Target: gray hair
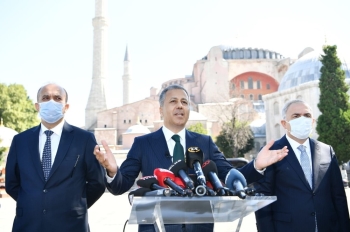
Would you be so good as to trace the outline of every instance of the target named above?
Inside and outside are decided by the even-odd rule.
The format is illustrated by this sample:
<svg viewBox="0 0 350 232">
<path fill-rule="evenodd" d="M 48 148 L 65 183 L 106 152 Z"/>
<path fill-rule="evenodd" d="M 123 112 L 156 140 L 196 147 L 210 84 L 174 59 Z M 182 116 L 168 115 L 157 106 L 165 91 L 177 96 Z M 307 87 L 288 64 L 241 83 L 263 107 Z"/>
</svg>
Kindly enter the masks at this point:
<svg viewBox="0 0 350 232">
<path fill-rule="evenodd" d="M 293 99 L 295 100 L 291 100 L 286 103 L 285 104 L 282 110 L 282 118 L 285 119 L 286 117 L 287 110 L 288 110 L 291 105 L 297 103 L 301 103 L 307 106 L 310 110 L 312 113 L 312 109 L 309 104 L 304 101 L 300 99 Z"/>
<path fill-rule="evenodd" d="M 37 102 L 39 102 L 40 94 L 42 89 L 48 85 L 56 85 L 61 88 L 61 91 L 65 93 L 66 97 L 66 101 L 64 102 L 67 103 L 68 101 L 68 94 L 65 88 L 64 88 L 57 84 L 52 82 L 53 83 L 48 83 L 40 87 L 37 93 Z"/>
<path fill-rule="evenodd" d="M 166 93 L 170 90 L 176 89 L 180 89 L 184 91 L 186 93 L 188 101 L 189 99 L 189 95 L 187 91 L 184 87 L 180 85 L 174 84 L 175 85 L 170 85 L 162 90 L 162 91 L 159 97 L 159 103 L 162 108 L 164 105 L 165 97 Z"/>
</svg>

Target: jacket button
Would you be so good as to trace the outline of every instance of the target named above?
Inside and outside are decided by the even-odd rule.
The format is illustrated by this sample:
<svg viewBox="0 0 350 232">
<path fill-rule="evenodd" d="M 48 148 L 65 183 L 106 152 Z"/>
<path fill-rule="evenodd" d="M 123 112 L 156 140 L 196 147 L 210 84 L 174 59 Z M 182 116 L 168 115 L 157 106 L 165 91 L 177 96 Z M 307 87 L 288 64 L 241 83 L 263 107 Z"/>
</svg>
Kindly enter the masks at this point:
<svg viewBox="0 0 350 232">
<path fill-rule="evenodd" d="M 44 208 L 43 213 L 44 214 L 46 214 L 46 210 Z"/>
<path fill-rule="evenodd" d="M 47 193 L 47 190 L 45 189 L 42 191 L 45 193 Z"/>
</svg>

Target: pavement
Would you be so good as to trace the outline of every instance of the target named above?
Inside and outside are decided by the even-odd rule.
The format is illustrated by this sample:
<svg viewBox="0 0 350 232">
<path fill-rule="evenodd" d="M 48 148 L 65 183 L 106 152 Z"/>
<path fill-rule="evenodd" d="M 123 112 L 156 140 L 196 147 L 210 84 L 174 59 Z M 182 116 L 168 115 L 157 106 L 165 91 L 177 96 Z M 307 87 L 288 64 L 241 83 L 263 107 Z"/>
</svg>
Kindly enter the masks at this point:
<svg viewBox="0 0 350 232">
<path fill-rule="evenodd" d="M 131 208 L 127 193 L 119 196 L 115 196 L 108 192 L 107 192 L 88 210 L 90 229 L 93 232 L 97 232 L 101 231 L 106 232 L 137 232 L 138 225 L 133 224 L 129 224 L 125 222 L 129 219 Z M 4 198 L 0 198 L 0 232 L 11 232 L 12 224 L 15 214 L 16 202 L 10 197 L 6 197 Z M 236 220 L 232 222 L 216 223 L 214 228 L 214 232 L 235 232 L 240 220 Z M 243 220 L 239 231 L 244 232 L 256 231 L 254 212 L 243 218 Z M 345 189 L 347 196 L 349 206 L 350 204 L 350 187 Z M 125 224 L 125 231 L 123 229 Z"/>
</svg>

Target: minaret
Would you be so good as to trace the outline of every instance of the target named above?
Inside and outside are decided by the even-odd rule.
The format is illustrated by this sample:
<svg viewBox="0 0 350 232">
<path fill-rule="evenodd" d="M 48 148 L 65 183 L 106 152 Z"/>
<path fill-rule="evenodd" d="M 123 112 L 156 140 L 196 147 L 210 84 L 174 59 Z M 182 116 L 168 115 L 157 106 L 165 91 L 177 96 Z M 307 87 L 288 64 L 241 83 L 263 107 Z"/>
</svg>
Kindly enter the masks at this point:
<svg viewBox="0 0 350 232">
<path fill-rule="evenodd" d="M 126 48 L 124 60 L 124 73 L 122 78 L 123 80 L 123 105 L 130 103 L 131 101 L 130 97 L 131 93 L 131 84 L 132 80 L 130 74 L 130 63 L 128 51 L 128 47 L 126 45 Z"/>
<path fill-rule="evenodd" d="M 95 0 L 95 18 L 92 19 L 92 24 L 94 29 L 93 48 L 93 68 L 92 81 L 89 98 L 87 104 L 85 111 L 85 129 L 89 130 L 93 130 L 96 126 L 97 120 L 97 112 L 107 109 L 107 93 L 106 89 L 107 73 L 107 37 L 108 21 L 106 17 L 107 9 L 107 0 Z"/>
</svg>

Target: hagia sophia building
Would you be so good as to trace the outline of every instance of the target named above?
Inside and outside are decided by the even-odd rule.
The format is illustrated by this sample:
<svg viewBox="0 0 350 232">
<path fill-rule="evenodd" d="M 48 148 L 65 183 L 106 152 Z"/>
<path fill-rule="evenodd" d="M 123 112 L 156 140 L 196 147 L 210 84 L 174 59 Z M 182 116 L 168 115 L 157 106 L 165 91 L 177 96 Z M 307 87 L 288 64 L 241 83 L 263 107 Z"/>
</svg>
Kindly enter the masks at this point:
<svg viewBox="0 0 350 232">
<path fill-rule="evenodd" d="M 123 105 L 113 108 L 107 108 L 106 79 L 106 60 L 108 49 L 105 41 L 108 28 L 108 22 L 105 16 L 106 0 L 96 0 L 95 18 L 93 18 L 94 35 L 93 54 L 93 72 L 90 93 L 85 112 L 85 129 L 94 132 L 97 141 L 105 140 L 115 152 L 129 150 L 135 137 L 158 130 L 163 124 L 159 111 L 159 94 L 163 89 L 172 84 L 178 84 L 184 87 L 190 95 L 191 107 L 190 117 L 187 126 L 200 122 L 207 130 L 209 135 L 214 137 L 218 135 L 221 129 L 220 115 L 212 113 L 223 107 L 234 105 L 237 99 L 245 99 L 255 111 L 255 115 L 250 125 L 254 133 L 255 147 L 246 157 L 250 158 L 255 155 L 264 144 L 271 139 L 277 139 L 285 133 L 284 129 L 280 126 L 281 109 L 286 101 L 297 98 L 305 100 L 312 106 L 316 119 L 320 113 L 317 107 L 320 91 L 318 85 L 320 74 L 321 63 L 319 59 L 321 53 L 309 47 L 301 51 L 297 59 L 291 59 L 271 50 L 258 48 L 240 48 L 221 46 L 214 46 L 207 51 L 203 51 L 204 57 L 194 62 L 192 74 L 177 79 L 165 80 L 159 88 L 150 87 L 149 96 L 140 101 L 130 102 L 130 97 L 132 93 L 132 70 L 127 46 L 124 58 L 124 73 L 122 77 L 123 93 Z M 345 62 L 342 67 L 345 71 L 347 84 L 349 83 L 350 72 Z M 312 138 L 318 138 L 315 129 Z"/>
</svg>

